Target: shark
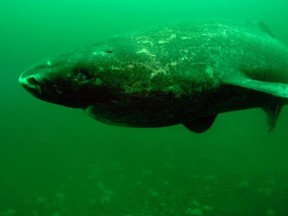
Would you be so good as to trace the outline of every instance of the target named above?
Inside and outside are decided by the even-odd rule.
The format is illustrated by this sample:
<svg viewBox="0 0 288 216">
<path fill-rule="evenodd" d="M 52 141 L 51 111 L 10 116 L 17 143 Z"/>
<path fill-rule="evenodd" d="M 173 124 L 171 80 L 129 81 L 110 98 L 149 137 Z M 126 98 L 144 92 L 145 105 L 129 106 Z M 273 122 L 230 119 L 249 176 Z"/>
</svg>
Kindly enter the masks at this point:
<svg viewBox="0 0 288 216">
<path fill-rule="evenodd" d="M 181 124 L 195 133 L 203 133 L 211 127 L 219 114 L 232 111 L 256 108 L 262 108 L 268 116 L 269 132 L 274 128 L 282 107 L 288 103 L 288 48 L 278 40 L 263 22 L 250 22 L 240 23 L 214 21 L 212 22 L 192 22 L 153 26 L 114 36 L 98 41 L 93 44 L 45 59 L 34 65 L 22 73 L 19 79 L 20 84 L 29 92 L 37 98 L 52 103 L 68 107 L 83 109 L 89 115 L 100 122 L 119 126 L 149 128 L 154 127 L 161 127 Z"/>
</svg>

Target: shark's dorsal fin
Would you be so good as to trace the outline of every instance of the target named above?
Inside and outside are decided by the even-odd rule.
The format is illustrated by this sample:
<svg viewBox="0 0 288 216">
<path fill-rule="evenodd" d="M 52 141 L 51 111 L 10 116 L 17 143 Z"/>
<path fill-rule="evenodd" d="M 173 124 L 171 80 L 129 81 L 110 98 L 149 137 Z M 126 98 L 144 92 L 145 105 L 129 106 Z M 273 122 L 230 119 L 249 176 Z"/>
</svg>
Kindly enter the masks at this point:
<svg viewBox="0 0 288 216">
<path fill-rule="evenodd" d="M 280 113 L 282 108 L 282 105 L 278 105 L 277 104 L 268 106 L 262 108 L 266 114 L 267 115 L 268 123 L 268 132 L 270 132 L 274 129 L 278 119 Z"/>
<path fill-rule="evenodd" d="M 275 96 L 276 97 L 288 99 L 288 84 L 262 81 L 252 79 L 244 75 L 237 75 L 233 74 L 233 76 L 229 76 L 225 77 L 222 79 L 223 83 L 227 84 L 241 87 L 264 93 Z"/>
<path fill-rule="evenodd" d="M 276 38 L 272 32 L 264 22 L 258 22 L 257 24 L 263 32 L 264 32 L 270 35 L 271 37 Z"/>
<path fill-rule="evenodd" d="M 267 25 L 263 22 L 248 22 L 248 27 L 250 24 L 250 28 L 255 29 L 260 32 L 270 36 L 274 38 L 276 38 L 272 32 Z"/>
</svg>

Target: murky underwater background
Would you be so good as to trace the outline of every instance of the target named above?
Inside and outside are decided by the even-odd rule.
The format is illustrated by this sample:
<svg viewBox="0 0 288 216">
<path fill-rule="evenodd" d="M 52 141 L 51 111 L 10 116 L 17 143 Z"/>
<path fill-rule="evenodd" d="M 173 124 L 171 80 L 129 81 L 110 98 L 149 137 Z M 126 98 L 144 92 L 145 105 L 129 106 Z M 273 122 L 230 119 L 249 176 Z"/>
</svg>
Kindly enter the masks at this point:
<svg viewBox="0 0 288 216">
<path fill-rule="evenodd" d="M 276 128 L 272 133 L 267 133 L 266 117 L 260 109 L 256 109 L 222 114 L 217 119 L 213 127 L 206 133 L 199 135 L 191 133 L 182 126 L 154 129 L 119 128 L 99 123 L 85 115 L 81 110 L 76 110 L 49 104 L 34 98 L 18 85 L 19 74 L 32 64 L 46 57 L 91 43 L 97 40 L 137 28 L 155 24 L 192 20 L 196 18 L 211 18 L 264 21 L 279 39 L 288 46 L 288 3 L 283 0 L 244 0 L 240 1 L 210 0 L 197 1 L 173 0 L 146 1 L 124 0 L 85 0 L 81 1 L 31 0 L 1 0 L 0 5 L 0 174 L 0 216 L 161 216 L 288 216 L 288 109 L 284 108 Z"/>
</svg>

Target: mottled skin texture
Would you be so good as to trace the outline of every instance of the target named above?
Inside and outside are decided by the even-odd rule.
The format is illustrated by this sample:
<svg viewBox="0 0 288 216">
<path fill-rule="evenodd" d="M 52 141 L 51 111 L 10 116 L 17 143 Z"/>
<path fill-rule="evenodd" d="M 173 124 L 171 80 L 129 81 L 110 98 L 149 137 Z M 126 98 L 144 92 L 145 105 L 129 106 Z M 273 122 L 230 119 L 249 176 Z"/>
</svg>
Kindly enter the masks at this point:
<svg viewBox="0 0 288 216">
<path fill-rule="evenodd" d="M 23 73 L 20 80 L 23 86 L 38 98 L 61 105 L 85 109 L 91 116 L 100 121 L 111 124 L 136 127 L 157 127 L 197 121 L 208 116 L 215 116 L 219 113 L 235 110 L 285 104 L 287 99 L 264 92 L 238 85 L 231 81 L 242 77 L 253 80 L 263 81 L 263 85 L 267 82 L 288 84 L 288 49 L 267 32 L 263 26 L 254 24 L 238 25 L 213 22 L 207 23 L 178 24 L 167 26 L 154 27 L 114 37 L 90 46 L 48 59 Z"/>
</svg>

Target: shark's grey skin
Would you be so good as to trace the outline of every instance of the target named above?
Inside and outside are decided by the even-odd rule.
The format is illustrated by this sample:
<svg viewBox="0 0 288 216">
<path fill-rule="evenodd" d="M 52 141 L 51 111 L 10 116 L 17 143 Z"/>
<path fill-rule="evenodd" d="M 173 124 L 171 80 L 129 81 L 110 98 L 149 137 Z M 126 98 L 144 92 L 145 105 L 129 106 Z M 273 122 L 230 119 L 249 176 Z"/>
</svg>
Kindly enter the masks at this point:
<svg viewBox="0 0 288 216">
<path fill-rule="evenodd" d="M 256 24 L 250 23 L 240 25 L 215 22 L 197 22 L 153 27 L 117 36 L 80 49 L 45 60 L 22 74 L 19 80 L 22 85 L 35 96 L 43 100 L 61 105 L 83 109 L 94 118 L 104 123 L 134 127 L 159 127 L 179 124 L 183 124 L 193 132 L 204 132 L 211 126 L 218 113 L 257 107 L 263 108 L 269 116 L 271 129 L 273 128 L 281 108 L 288 100 L 288 49 L 272 35 L 266 26 L 260 23 Z"/>
</svg>

